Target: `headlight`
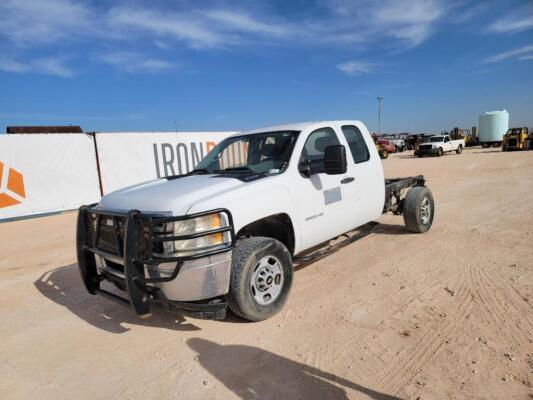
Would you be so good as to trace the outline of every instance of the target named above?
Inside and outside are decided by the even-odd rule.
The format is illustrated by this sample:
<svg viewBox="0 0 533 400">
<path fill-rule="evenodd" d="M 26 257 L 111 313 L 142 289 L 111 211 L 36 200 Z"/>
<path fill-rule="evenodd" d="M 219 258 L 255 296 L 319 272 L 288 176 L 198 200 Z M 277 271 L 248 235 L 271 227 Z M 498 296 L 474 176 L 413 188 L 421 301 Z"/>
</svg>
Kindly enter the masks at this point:
<svg viewBox="0 0 533 400">
<path fill-rule="evenodd" d="M 170 241 L 163 242 L 163 254 L 167 256 L 193 255 L 208 251 L 216 250 L 226 246 L 231 240 L 230 233 L 226 231 L 214 233 L 189 239 Z M 184 236 L 207 232 L 213 230 L 228 227 L 229 223 L 225 214 L 221 213 L 214 213 L 199 217 L 176 222 L 168 224 L 163 228 L 165 232 L 169 232 L 168 236 Z"/>
</svg>

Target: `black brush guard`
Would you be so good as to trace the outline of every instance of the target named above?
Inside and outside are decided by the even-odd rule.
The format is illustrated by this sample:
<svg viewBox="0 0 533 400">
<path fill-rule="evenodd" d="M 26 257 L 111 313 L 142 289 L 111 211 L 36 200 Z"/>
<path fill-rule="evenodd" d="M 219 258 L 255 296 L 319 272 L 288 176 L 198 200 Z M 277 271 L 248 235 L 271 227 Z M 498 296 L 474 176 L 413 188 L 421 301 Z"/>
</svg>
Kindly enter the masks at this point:
<svg viewBox="0 0 533 400">
<path fill-rule="evenodd" d="M 235 238 L 231 213 L 226 209 L 219 209 L 178 217 L 168 217 L 146 214 L 133 210 L 126 213 L 97 210 L 91 206 L 80 206 L 77 223 L 77 256 L 80 273 L 85 286 L 91 295 L 99 294 L 107 298 L 124 303 L 129 303 L 135 312 L 140 315 L 148 315 L 151 301 L 174 307 L 200 318 L 217 319 L 225 319 L 227 304 L 220 299 L 196 302 L 181 302 L 168 300 L 160 289 L 146 284 L 171 281 L 177 277 L 184 262 L 214 255 L 233 250 Z M 230 232 L 231 241 L 223 247 L 193 255 L 181 256 L 162 256 L 154 252 L 154 245 L 161 244 L 166 241 L 187 240 L 224 232 Z M 171 236 L 168 232 L 158 231 L 154 228 L 173 222 L 186 220 L 216 213 L 225 213 L 229 226 L 203 232 L 177 236 Z M 99 274 L 97 269 L 95 255 L 101 255 L 104 259 L 123 261 L 124 269 L 124 279 L 108 273 Z M 155 265 L 176 261 L 176 267 L 169 277 L 145 277 L 144 264 Z M 125 291 L 127 299 L 100 288 L 101 280 L 109 280 Z M 106 224 L 107 231 L 101 229 L 102 224 Z M 110 235 L 109 229 L 115 234 Z M 106 237 L 100 237 L 104 233 Z"/>
</svg>

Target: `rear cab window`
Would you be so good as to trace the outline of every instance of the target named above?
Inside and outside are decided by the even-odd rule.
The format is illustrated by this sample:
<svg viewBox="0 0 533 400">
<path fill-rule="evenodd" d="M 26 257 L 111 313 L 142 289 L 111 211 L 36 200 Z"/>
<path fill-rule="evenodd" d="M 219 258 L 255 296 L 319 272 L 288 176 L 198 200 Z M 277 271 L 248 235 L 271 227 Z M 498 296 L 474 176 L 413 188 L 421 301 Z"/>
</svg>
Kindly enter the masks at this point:
<svg viewBox="0 0 533 400">
<path fill-rule="evenodd" d="M 366 142 L 360 130 L 356 126 L 350 125 L 346 125 L 341 128 L 350 149 L 354 163 L 356 164 L 364 162 L 370 160 L 370 153 L 367 146 Z"/>
</svg>

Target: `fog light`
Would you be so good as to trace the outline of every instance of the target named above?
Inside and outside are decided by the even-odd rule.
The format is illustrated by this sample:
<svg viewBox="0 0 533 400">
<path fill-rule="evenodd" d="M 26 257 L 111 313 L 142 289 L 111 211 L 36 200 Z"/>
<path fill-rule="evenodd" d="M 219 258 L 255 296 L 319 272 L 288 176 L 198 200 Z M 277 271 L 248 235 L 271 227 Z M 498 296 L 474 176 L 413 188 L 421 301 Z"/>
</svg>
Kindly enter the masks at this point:
<svg viewBox="0 0 533 400">
<path fill-rule="evenodd" d="M 145 273 L 146 277 L 151 278 L 167 278 L 171 277 L 175 270 L 177 266 L 177 262 L 170 262 L 168 263 L 163 263 L 156 265 L 149 264 L 145 264 Z"/>
</svg>

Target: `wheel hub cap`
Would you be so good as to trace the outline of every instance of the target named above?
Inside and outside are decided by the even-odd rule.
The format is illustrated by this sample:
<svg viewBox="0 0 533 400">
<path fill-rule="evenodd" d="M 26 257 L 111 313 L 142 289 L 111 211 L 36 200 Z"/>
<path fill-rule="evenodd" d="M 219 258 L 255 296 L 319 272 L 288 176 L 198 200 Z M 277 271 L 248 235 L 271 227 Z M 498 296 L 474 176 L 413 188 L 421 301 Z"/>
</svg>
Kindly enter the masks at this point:
<svg viewBox="0 0 533 400">
<path fill-rule="evenodd" d="M 421 222 L 426 226 L 429 222 L 431 214 L 431 204 L 428 197 L 424 197 L 421 203 L 420 216 Z"/>
<path fill-rule="evenodd" d="M 271 303 L 277 299 L 280 295 L 283 283 L 283 271 L 280 263 L 278 259 L 272 256 L 265 256 L 258 261 L 252 274 L 250 289 L 255 301 L 263 306 Z"/>
</svg>

